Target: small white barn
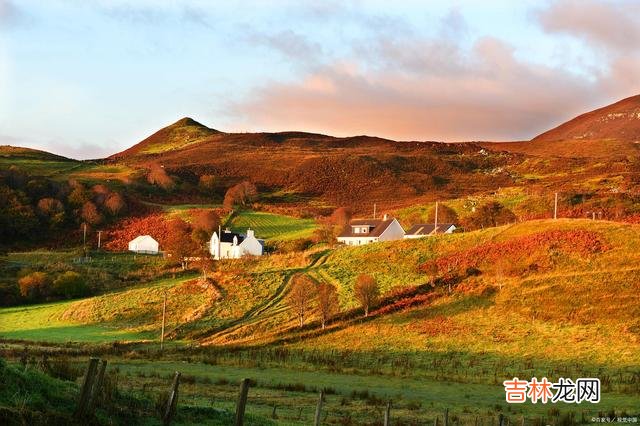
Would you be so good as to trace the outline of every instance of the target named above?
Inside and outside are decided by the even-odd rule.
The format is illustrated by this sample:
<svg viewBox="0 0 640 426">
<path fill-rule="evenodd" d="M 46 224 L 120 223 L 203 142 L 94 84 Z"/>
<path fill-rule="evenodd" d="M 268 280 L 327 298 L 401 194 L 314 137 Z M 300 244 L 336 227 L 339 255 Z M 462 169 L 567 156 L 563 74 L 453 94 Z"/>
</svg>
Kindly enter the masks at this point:
<svg viewBox="0 0 640 426">
<path fill-rule="evenodd" d="M 261 256 L 263 253 L 264 240 L 256 239 L 253 229 L 248 229 L 246 234 L 235 233 L 225 229 L 219 237 L 217 232 L 214 232 L 210 240 L 210 253 L 216 260 L 223 259 L 237 259 L 246 255 L 257 256 Z"/>
<path fill-rule="evenodd" d="M 455 225 L 450 223 L 438 223 L 437 226 L 434 222 L 430 224 L 417 224 L 412 226 L 406 233 L 404 237 L 406 239 L 412 239 L 421 238 L 438 234 L 448 234 L 452 233 L 457 229 Z"/>
<path fill-rule="evenodd" d="M 159 243 L 149 235 L 143 235 L 135 238 L 128 243 L 128 247 L 129 251 L 138 253 L 153 254 L 159 254 Z"/>
<path fill-rule="evenodd" d="M 361 219 L 351 220 L 342 232 L 336 239 L 340 242 L 349 245 L 361 245 L 374 242 L 398 240 L 403 239 L 405 232 L 399 222 L 394 218 L 389 218 L 386 214 L 382 220 L 370 219 Z"/>
</svg>

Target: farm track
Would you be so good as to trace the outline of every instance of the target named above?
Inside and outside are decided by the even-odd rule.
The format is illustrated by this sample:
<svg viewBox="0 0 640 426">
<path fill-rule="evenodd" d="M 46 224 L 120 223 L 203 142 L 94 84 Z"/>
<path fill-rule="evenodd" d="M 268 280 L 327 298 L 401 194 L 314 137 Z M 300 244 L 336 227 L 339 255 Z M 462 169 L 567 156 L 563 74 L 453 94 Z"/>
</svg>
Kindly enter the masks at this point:
<svg viewBox="0 0 640 426">
<path fill-rule="evenodd" d="M 323 265 L 326 261 L 331 251 L 327 250 L 320 253 L 318 257 L 311 261 L 309 265 L 303 268 L 295 269 L 289 271 L 276 291 L 270 299 L 246 312 L 242 317 L 232 321 L 209 332 L 206 342 L 222 340 L 247 326 L 258 324 L 268 319 L 272 316 L 267 314 L 283 312 L 288 307 L 280 305 L 287 293 L 287 290 L 294 276 L 300 273 L 308 273 L 310 269 Z"/>
</svg>

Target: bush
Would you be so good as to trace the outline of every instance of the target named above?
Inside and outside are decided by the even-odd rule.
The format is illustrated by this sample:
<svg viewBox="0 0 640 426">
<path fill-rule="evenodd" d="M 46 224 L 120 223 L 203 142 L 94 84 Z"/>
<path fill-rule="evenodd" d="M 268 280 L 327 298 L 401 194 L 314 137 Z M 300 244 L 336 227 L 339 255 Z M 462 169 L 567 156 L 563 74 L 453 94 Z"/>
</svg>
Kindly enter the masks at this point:
<svg viewBox="0 0 640 426">
<path fill-rule="evenodd" d="M 20 289 L 20 294 L 26 298 L 36 300 L 46 296 L 49 294 L 50 286 L 50 280 L 47 274 L 43 272 L 34 272 L 20 278 L 18 282 Z"/>
<path fill-rule="evenodd" d="M 85 295 L 88 289 L 84 278 L 78 272 L 68 271 L 59 275 L 53 282 L 53 288 L 56 294 L 69 298 L 79 297 Z"/>
</svg>

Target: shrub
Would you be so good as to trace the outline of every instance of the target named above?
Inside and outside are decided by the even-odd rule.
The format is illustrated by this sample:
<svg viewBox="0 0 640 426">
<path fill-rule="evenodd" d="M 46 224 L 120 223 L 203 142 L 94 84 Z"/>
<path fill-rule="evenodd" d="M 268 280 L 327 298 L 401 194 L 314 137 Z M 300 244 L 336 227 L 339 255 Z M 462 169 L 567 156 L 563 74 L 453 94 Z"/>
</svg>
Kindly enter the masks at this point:
<svg viewBox="0 0 640 426">
<path fill-rule="evenodd" d="M 53 288 L 56 294 L 69 298 L 79 297 L 85 295 L 88 289 L 84 278 L 79 273 L 72 271 L 68 271 L 59 275 L 53 282 Z"/>
<path fill-rule="evenodd" d="M 47 274 L 43 272 L 33 272 L 19 279 L 18 283 L 20 290 L 20 294 L 24 297 L 35 300 L 48 295 L 50 288 L 50 280 Z"/>
</svg>

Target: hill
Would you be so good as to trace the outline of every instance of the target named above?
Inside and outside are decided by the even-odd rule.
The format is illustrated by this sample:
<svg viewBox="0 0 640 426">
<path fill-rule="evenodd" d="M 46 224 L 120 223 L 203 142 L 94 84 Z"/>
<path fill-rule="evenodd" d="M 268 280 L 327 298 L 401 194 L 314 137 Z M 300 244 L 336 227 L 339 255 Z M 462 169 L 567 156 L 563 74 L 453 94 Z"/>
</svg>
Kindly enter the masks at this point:
<svg viewBox="0 0 640 426">
<path fill-rule="evenodd" d="M 619 101 L 612 104 L 581 115 L 533 138 L 531 142 L 554 142 L 572 140 L 615 140 L 636 143 L 640 143 L 640 94 Z"/>
<path fill-rule="evenodd" d="M 560 125 L 537 136 L 528 142 L 515 142 L 500 144 L 492 143 L 485 146 L 495 149 L 499 147 L 510 151 L 545 156 L 581 157 L 592 158 L 624 158 L 638 155 L 640 144 L 640 94 L 619 101 L 610 105 L 582 114 Z"/>
<path fill-rule="evenodd" d="M 188 117 L 185 117 L 170 125 L 161 129 L 132 147 L 122 152 L 112 155 L 110 158 L 114 159 L 145 154 L 158 154 L 164 152 L 183 148 L 196 143 L 209 136 L 222 133 L 214 129 L 211 129 L 203 125 Z"/>
<path fill-rule="evenodd" d="M 65 157 L 44 151 L 35 149 L 6 145 L 0 145 L 0 159 L 25 159 L 47 161 L 77 161 Z"/>
<path fill-rule="evenodd" d="M 429 142 L 397 142 L 374 137 L 362 136 L 343 138 L 300 132 L 262 133 L 220 133 L 182 120 L 152 135 L 130 149 L 109 157 L 110 164 L 125 164 L 129 167 L 147 169 L 154 163 L 160 163 L 169 174 L 193 185 L 198 184 L 198 176 L 205 174 L 216 176 L 218 188 L 226 188 L 246 178 L 258 185 L 261 193 L 280 194 L 291 204 L 316 200 L 325 205 L 349 205 L 369 211 L 375 201 L 389 206 L 406 204 L 410 200 L 439 193 L 470 193 L 514 184 L 513 179 L 498 169 L 519 161 L 516 155 L 480 153 L 481 147 L 473 144 L 448 144 Z M 198 134 L 185 143 L 181 135 L 191 129 Z M 272 197 L 269 202 L 279 202 L 278 197 Z"/>
</svg>

